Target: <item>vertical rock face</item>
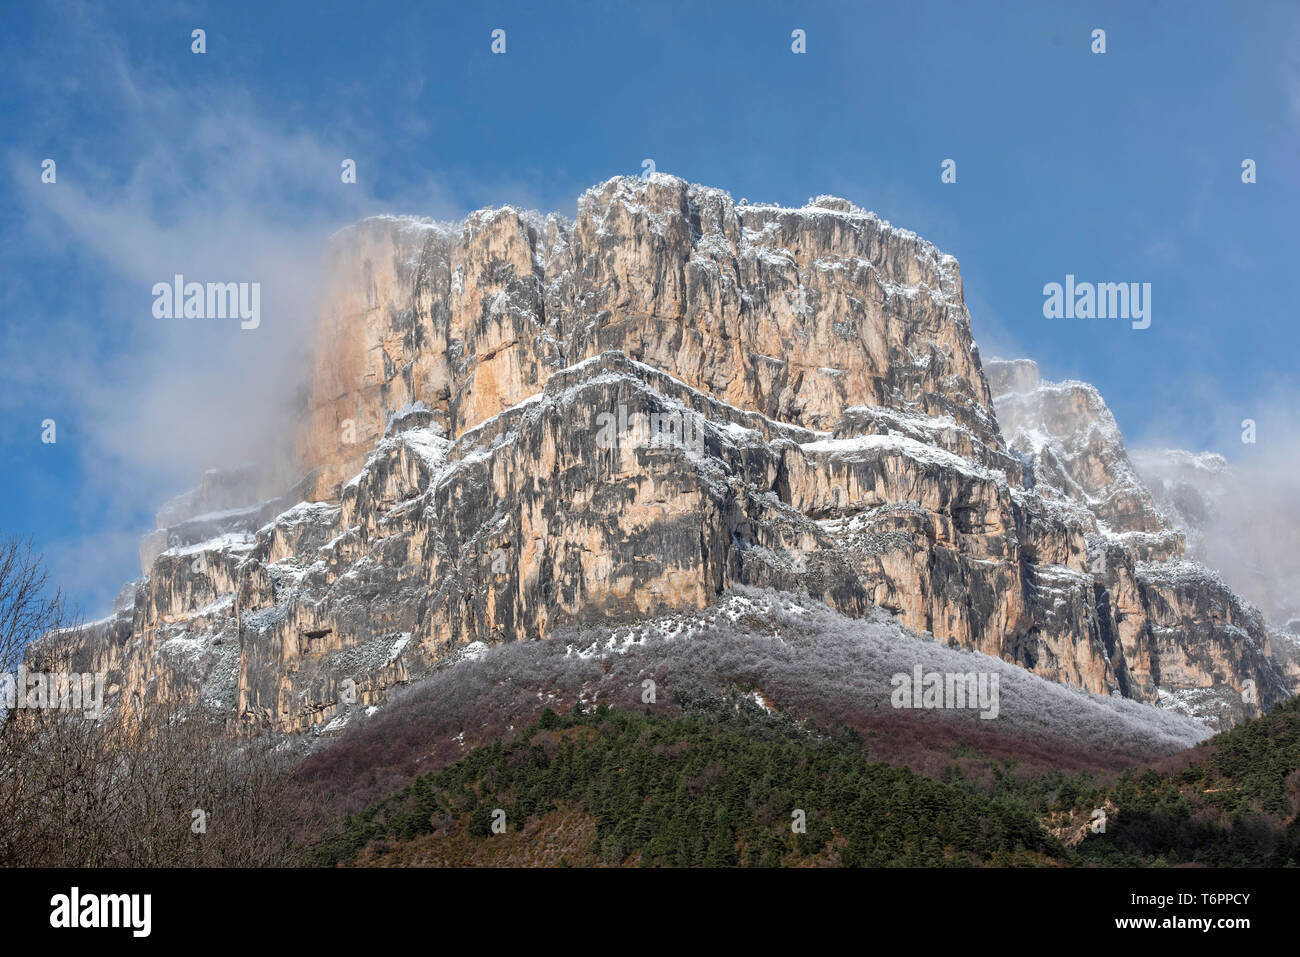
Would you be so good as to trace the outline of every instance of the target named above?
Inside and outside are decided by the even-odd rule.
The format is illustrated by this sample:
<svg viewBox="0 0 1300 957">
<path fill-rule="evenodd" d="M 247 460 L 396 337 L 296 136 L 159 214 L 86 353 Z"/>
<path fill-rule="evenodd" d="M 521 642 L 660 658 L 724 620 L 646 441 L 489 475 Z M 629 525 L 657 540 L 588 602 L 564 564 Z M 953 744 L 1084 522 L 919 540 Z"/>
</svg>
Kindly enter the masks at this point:
<svg viewBox="0 0 1300 957">
<path fill-rule="evenodd" d="M 1033 464 L 1033 479 L 1084 504 L 1104 526 L 1120 531 L 1160 533 L 1168 528 L 1129 459 L 1118 426 L 1098 391 L 1087 383 L 1072 381 L 1053 383 L 1040 381 L 1036 364 L 1024 359 L 1009 363 L 994 359 L 986 366 L 999 421 L 1012 453 Z"/>
<path fill-rule="evenodd" d="M 1232 586 L 1262 611 L 1269 625 L 1268 655 L 1293 689 L 1300 686 L 1300 508 L 1295 495 L 1295 483 L 1291 474 L 1280 476 L 1267 467 L 1239 469 L 1218 454 L 1169 449 L 1149 449 L 1135 452 L 1132 460 L 1153 493 L 1154 501 L 1170 525 L 1186 536 L 1188 556 L 1219 569 Z"/>
<path fill-rule="evenodd" d="M 335 278 L 320 321 L 311 404 L 300 444 L 302 462 L 321 471 L 320 494 L 352 474 L 383 427 L 386 414 L 416 399 L 425 402 L 454 437 L 536 393 L 555 371 L 608 351 L 619 351 L 729 404 L 810 429 L 831 430 L 847 406 L 864 405 L 946 417 L 991 445 L 997 433 L 962 297 L 958 263 L 911 233 L 897 229 L 842 200 L 822 196 L 802 209 L 735 205 L 727 193 L 657 174 L 648 181 L 616 178 L 580 197 L 577 222 L 505 208 L 481 211 L 455 227 L 383 217 L 365 222 L 335 238 L 331 274 Z"/>
<path fill-rule="evenodd" d="M 822 196 L 800 210 L 735 204 L 726 193 L 657 175 L 647 181 L 614 179 L 581 197 L 576 222 L 507 208 L 481 211 L 456 226 L 393 218 L 370 219 L 333 237 L 331 283 L 321 307 L 311 388 L 294 452 L 303 479 L 286 494 L 239 507 L 220 491 L 248 478 L 209 476 L 200 490 L 165 510 L 143 553 L 147 574 L 104 651 L 130 701 L 197 693 L 242 723 L 288 730 L 329 727 L 478 642 L 544 638 L 564 623 L 632 620 L 666 610 L 707 607 L 734 584 L 800 590 L 851 616 L 877 605 L 948 643 L 992 653 L 1058 682 L 1183 708 L 1228 723 L 1286 696 L 1286 678 L 1263 653 L 1252 610 L 1196 566 L 1180 562 L 1182 539 L 1166 527 L 1128 463 L 1114 421 L 1089 386 L 1043 387 L 1031 362 L 993 365 L 995 404 L 973 340 L 956 260 L 842 200 Z"/>
<path fill-rule="evenodd" d="M 1171 525 L 1186 535 L 1189 555 L 1220 569 L 1230 582 L 1262 610 L 1272 624 L 1293 633 L 1300 630 L 1300 503 L 1297 499 L 1293 459 L 1283 461 L 1277 469 L 1264 465 L 1231 466 L 1221 455 L 1170 449 L 1149 449 L 1134 453 L 1134 463 L 1151 489 L 1156 503 Z"/>
<path fill-rule="evenodd" d="M 1106 644 L 1121 664 L 1116 674 L 1123 693 L 1146 700 L 1160 700 L 1229 722 L 1245 715 L 1262 685 L 1281 695 L 1298 686 L 1287 655 L 1273 659 L 1279 640 L 1270 638 L 1266 622 L 1257 609 L 1240 599 L 1214 571 L 1185 556 L 1185 530 L 1169 518 L 1181 514 L 1159 506 L 1129 457 L 1113 417 L 1095 388 L 1083 382 L 1041 382 L 1036 365 L 1024 359 L 1011 362 L 991 360 L 986 366 L 997 412 L 1012 449 L 1023 461 L 1039 495 L 1069 499 L 1086 507 L 1096 519 L 1096 532 L 1088 538 L 1089 564 L 1097 591 L 1099 621 Z M 1237 683 L 1221 679 L 1229 674 L 1240 677 Z"/>
</svg>

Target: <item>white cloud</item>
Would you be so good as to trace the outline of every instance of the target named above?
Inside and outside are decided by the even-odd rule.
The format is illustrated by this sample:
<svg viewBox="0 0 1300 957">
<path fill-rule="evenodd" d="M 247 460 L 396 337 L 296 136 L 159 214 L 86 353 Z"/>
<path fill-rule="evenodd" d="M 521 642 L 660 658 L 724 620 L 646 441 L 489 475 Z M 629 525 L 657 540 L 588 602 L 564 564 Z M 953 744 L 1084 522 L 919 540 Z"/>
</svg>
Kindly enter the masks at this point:
<svg viewBox="0 0 1300 957">
<path fill-rule="evenodd" d="M 238 85 L 166 81 L 131 62 L 108 29 L 83 7 L 72 7 L 68 54 L 78 59 L 72 96 L 41 93 L 42 121 L 5 158 L 24 215 L 5 247 L 76 271 L 55 285 L 44 276 L 15 277 L 2 299 L 15 318 L 0 330 L 0 374 L 12 386 L 2 403 L 6 415 L 26 401 L 66 409 L 60 435 L 75 433 L 87 487 L 106 502 L 95 568 L 82 575 L 81 543 L 45 542 L 52 563 L 78 582 L 74 593 L 103 595 L 110 586 L 91 587 L 96 575 L 134 574 L 137 528 L 123 529 L 112 524 L 159 505 L 159 489 L 182 490 L 208 467 L 259 460 L 286 449 L 309 349 L 324 242 L 335 228 L 394 205 L 379 202 L 365 183 L 342 184 L 340 163 L 356 153 L 321 131 L 285 123 Z M 238 321 L 154 319 L 152 287 L 179 274 L 198 282 L 259 282 L 261 289 L 261 327 L 243 331 Z M 48 143 L 58 143 L 58 183 L 46 186 L 31 174 L 32 155 L 43 156 Z M 453 212 L 435 183 L 425 183 L 416 212 L 443 217 Z M 89 108 L 114 126 L 107 139 L 89 136 L 78 120 Z M 36 61 L 19 68 L 29 77 Z"/>
</svg>

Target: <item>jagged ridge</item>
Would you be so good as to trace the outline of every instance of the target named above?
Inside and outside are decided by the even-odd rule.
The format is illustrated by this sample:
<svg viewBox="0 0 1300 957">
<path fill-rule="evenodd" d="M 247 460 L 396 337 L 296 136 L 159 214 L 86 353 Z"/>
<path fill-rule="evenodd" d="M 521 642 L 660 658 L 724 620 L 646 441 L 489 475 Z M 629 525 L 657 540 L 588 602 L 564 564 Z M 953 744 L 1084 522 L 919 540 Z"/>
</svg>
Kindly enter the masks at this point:
<svg viewBox="0 0 1300 957">
<path fill-rule="evenodd" d="M 1047 416 L 1048 403 L 994 402 L 971 333 L 955 259 L 843 201 L 822 197 L 800 210 L 734 204 L 728 194 L 659 175 L 648 180 L 614 179 L 581 197 L 576 222 L 511 209 L 481 210 L 456 227 L 388 217 L 364 222 L 333 238 L 331 288 L 321 309 L 313 386 L 295 451 L 305 478 L 286 495 L 247 508 L 209 490 L 163 509 L 132 608 L 97 628 L 86 652 L 117 675 L 118 693 L 141 702 L 199 691 L 209 703 L 250 725 L 304 731 L 381 702 L 388 688 L 423 674 L 466 643 L 547 637 L 559 626 L 707 606 L 733 585 L 801 590 L 851 616 L 880 605 L 912 627 L 1086 690 L 1157 703 L 1203 688 L 1210 697 L 1180 704 L 1217 723 L 1256 713 L 1247 681 L 1265 708 L 1289 692 L 1245 606 L 1210 576 L 1169 564 L 1182 550 L 1123 456 L 1118 431 L 1095 390 L 1071 383 L 1052 394 L 1071 404 L 1068 416 Z M 1005 442 L 997 417 L 1014 409 L 1040 430 L 1083 429 L 1084 445 Z M 652 414 L 690 428 L 691 441 L 653 441 L 642 423 Z M 602 414 L 632 425 L 602 436 Z"/>
</svg>

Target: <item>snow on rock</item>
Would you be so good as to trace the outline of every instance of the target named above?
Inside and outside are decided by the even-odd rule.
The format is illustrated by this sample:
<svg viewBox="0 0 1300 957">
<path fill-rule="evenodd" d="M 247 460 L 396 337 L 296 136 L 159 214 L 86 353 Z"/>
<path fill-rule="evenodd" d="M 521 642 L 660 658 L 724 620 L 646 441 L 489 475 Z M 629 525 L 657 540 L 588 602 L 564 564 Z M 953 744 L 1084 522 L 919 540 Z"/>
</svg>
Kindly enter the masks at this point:
<svg viewBox="0 0 1300 957">
<path fill-rule="evenodd" d="M 610 179 L 579 198 L 576 220 L 506 207 L 476 211 L 458 225 L 382 216 L 338 232 L 331 241 L 306 407 L 291 453 L 298 477 L 272 488 L 252 472 L 212 473 L 164 514 L 145 544 L 133 614 L 104 625 L 95 651 L 119 669 L 124 694 L 150 699 L 174 686 L 147 676 L 174 667 L 247 726 L 301 732 L 384 702 L 393 690 L 500 645 L 524 643 L 596 622 L 620 622 L 593 651 L 575 644 L 574 661 L 683 638 L 720 595 L 741 587 L 806 593 L 838 614 L 865 619 L 886 610 L 909 628 L 1054 681 L 1151 703 L 1165 693 L 1216 684 L 1228 694 L 1253 680 L 1265 708 L 1288 693 L 1256 625 L 1217 581 L 1148 567 L 1182 552 L 1128 461 L 1118 428 L 1095 390 L 1083 383 L 1041 383 L 1032 364 L 980 364 L 955 259 L 843 199 L 821 196 L 798 209 L 735 203 L 725 192 L 658 174 Z M 752 627 L 780 648 L 787 630 Z M 232 688 L 226 676 L 229 648 L 238 664 Z M 767 615 L 816 618 L 806 607 Z M 651 436 L 648 421 L 679 425 Z M 720 614 L 751 617 L 728 601 Z"/>
</svg>

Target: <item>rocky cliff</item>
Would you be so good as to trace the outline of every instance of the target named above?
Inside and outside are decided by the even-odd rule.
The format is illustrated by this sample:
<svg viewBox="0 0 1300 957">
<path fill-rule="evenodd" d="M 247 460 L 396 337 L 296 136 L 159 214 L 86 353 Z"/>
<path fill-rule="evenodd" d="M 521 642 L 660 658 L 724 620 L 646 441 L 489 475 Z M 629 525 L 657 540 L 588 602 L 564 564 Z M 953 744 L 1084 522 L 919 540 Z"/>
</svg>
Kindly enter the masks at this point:
<svg viewBox="0 0 1300 957">
<path fill-rule="evenodd" d="M 1155 499 L 1126 450 L 1116 422 L 1097 390 L 1086 382 L 1043 382 L 1033 361 L 1009 361 L 991 360 L 986 367 L 999 420 L 1012 450 L 1025 462 L 1027 482 L 1042 496 L 1071 499 L 1088 509 L 1097 525 L 1087 544 L 1103 634 L 1123 649 L 1123 683 L 1143 700 L 1157 699 L 1206 718 L 1216 711 L 1225 722 L 1241 715 L 1239 691 L 1249 698 L 1259 693 L 1261 680 L 1279 677 L 1284 688 L 1296 688 L 1291 643 L 1271 633 L 1258 608 L 1240 598 L 1215 571 L 1186 553 L 1186 528 L 1166 506 L 1167 498 Z M 1251 675 L 1254 685 L 1205 684 L 1195 676 L 1232 674 Z"/>
<path fill-rule="evenodd" d="M 1152 493 L 1154 502 L 1170 525 L 1186 537 L 1188 556 L 1220 570 L 1231 586 L 1261 610 L 1267 621 L 1270 639 L 1267 651 L 1292 688 L 1300 687 L 1300 557 L 1300 508 L 1297 504 L 1293 471 L 1289 461 L 1281 470 L 1269 465 L 1243 468 L 1232 465 L 1220 454 L 1160 448 L 1139 450 L 1133 454 L 1133 462 Z"/>
<path fill-rule="evenodd" d="M 399 218 L 369 219 L 333 237 L 310 386 L 294 454 L 303 480 L 283 494 L 269 496 L 247 469 L 207 475 L 199 489 L 168 505 L 142 548 L 143 577 L 112 617 L 86 631 L 83 653 L 111 672 L 115 694 L 140 703 L 195 694 L 242 725 L 291 731 L 331 727 L 480 643 L 545 638 L 561 625 L 621 621 L 712 604 L 733 585 L 800 591 L 851 617 L 877 606 L 944 642 L 993 655 L 1060 683 L 1177 708 L 1225 724 L 1279 701 L 1293 680 L 1271 662 L 1259 616 L 1203 567 L 1183 560 L 1183 538 L 1165 522 L 1126 458 L 1115 422 L 1090 386 L 1041 384 L 1031 363 L 981 365 L 954 258 L 838 198 L 820 197 L 801 209 L 735 203 L 728 194 L 658 174 L 645 181 L 615 178 L 580 197 L 576 221 L 506 208 L 483 210 L 454 225 Z"/>
<path fill-rule="evenodd" d="M 1155 503 L 1173 527 L 1185 534 L 1190 555 L 1222 569 L 1229 581 L 1262 610 L 1271 623 L 1293 632 L 1300 631 L 1300 505 L 1297 500 L 1292 456 L 1279 469 L 1264 465 L 1233 466 L 1220 454 L 1169 449 L 1145 449 L 1134 452 L 1134 463 L 1152 493 Z"/>
</svg>

